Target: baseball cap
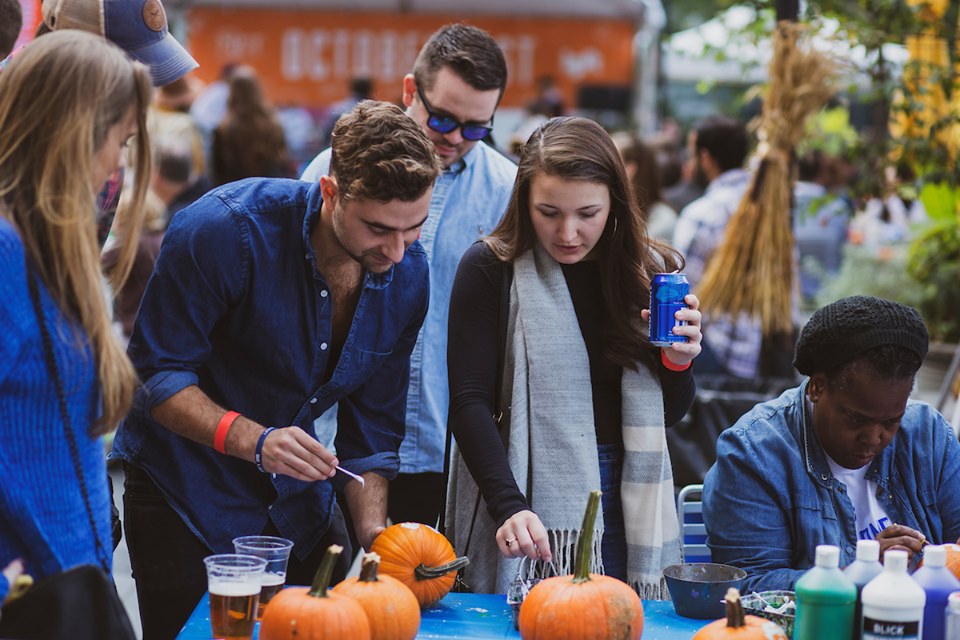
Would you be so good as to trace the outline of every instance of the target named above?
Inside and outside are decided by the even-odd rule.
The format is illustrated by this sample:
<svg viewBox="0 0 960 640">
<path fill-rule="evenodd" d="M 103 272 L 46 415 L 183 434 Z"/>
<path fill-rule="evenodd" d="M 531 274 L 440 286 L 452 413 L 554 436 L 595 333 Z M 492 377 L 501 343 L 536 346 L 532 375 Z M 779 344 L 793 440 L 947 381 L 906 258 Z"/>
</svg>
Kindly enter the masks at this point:
<svg viewBox="0 0 960 640">
<path fill-rule="evenodd" d="M 77 29 L 101 35 L 121 47 L 131 56 L 148 66 L 154 86 L 162 86 L 173 82 L 199 66 L 193 57 L 169 33 L 165 11 L 160 0 L 43 0 L 42 9 L 43 21 L 50 30 Z"/>
</svg>

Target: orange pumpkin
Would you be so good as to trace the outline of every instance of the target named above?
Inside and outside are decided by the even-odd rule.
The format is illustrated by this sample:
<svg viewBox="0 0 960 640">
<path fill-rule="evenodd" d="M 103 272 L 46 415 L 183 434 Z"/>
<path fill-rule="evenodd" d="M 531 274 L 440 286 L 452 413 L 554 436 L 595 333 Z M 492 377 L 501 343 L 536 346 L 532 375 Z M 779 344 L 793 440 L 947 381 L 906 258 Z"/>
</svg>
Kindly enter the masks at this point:
<svg viewBox="0 0 960 640">
<path fill-rule="evenodd" d="M 956 544 L 946 544 L 946 567 L 960 580 L 960 545 Z"/>
<path fill-rule="evenodd" d="M 641 638 L 643 627 L 643 608 L 640 598 L 633 589 L 623 582 L 611 577 L 589 573 L 594 525 L 600 502 L 601 492 L 595 491 L 590 493 L 576 552 L 574 575 L 554 577 L 542 581 L 531 590 L 521 605 L 519 615 L 520 636 L 525 640 L 551 640 L 562 637 L 568 640 L 637 640 Z"/>
<path fill-rule="evenodd" d="M 413 640 L 418 632 L 420 624 L 420 609 L 418 601 L 409 588 L 398 580 L 386 575 L 378 576 L 379 556 L 371 552 L 364 556 L 359 577 L 350 578 L 333 587 L 333 592 L 356 600 L 363 608 L 367 615 L 371 630 L 371 640 Z"/>
<path fill-rule="evenodd" d="M 314 579 L 312 587 L 295 587 L 284 589 L 272 599 L 262 618 L 259 636 L 260 640 L 371 640 L 370 623 L 362 606 L 353 599 L 327 591 L 337 558 L 344 551 L 340 545 L 330 545 Z"/>
<path fill-rule="evenodd" d="M 398 579 L 413 592 L 422 608 L 430 607 L 444 597 L 452 589 L 458 570 L 470 563 L 466 557 L 457 558 L 452 546 L 444 536 L 431 527 L 416 523 L 400 523 L 389 527 L 379 534 L 369 549 L 380 556 L 380 573 Z"/>
<path fill-rule="evenodd" d="M 739 590 L 731 588 L 727 592 L 725 598 L 726 618 L 715 621 L 702 628 L 694 635 L 693 640 L 789 640 L 781 627 L 775 623 L 757 616 L 745 615 L 740 600 Z"/>
</svg>

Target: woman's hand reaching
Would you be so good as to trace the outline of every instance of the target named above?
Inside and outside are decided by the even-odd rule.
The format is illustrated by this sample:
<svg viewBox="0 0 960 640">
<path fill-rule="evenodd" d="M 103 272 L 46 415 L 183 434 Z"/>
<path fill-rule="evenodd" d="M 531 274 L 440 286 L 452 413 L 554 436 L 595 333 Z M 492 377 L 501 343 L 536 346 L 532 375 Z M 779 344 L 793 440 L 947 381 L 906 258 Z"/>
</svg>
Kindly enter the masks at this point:
<svg viewBox="0 0 960 640">
<path fill-rule="evenodd" d="M 506 520 L 496 533 L 496 540 L 501 553 L 506 557 L 526 557 L 532 559 L 541 559 L 547 562 L 552 561 L 552 555 L 546 530 L 538 516 L 531 511 L 525 510 L 517 513 Z"/>
</svg>

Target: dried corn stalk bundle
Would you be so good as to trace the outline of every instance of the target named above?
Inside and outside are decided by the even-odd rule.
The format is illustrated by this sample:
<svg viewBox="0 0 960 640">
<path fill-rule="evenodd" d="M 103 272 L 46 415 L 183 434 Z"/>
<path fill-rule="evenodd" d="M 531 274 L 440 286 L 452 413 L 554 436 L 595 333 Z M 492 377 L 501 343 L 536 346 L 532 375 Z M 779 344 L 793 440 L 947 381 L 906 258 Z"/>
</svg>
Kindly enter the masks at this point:
<svg viewBox="0 0 960 640">
<path fill-rule="evenodd" d="M 763 109 L 759 124 L 759 163 L 750 187 L 728 224 L 724 239 L 711 260 L 698 290 L 701 306 L 712 314 L 727 314 L 734 317 L 744 312 L 760 319 L 765 336 L 792 332 L 792 298 L 795 286 L 794 241 L 791 225 L 792 186 L 791 159 L 794 148 L 804 132 L 806 120 L 824 106 L 834 93 L 835 63 L 827 54 L 797 46 L 803 37 L 803 26 L 782 21 L 775 31 L 773 56 L 769 68 L 769 84 L 763 100 Z"/>
</svg>

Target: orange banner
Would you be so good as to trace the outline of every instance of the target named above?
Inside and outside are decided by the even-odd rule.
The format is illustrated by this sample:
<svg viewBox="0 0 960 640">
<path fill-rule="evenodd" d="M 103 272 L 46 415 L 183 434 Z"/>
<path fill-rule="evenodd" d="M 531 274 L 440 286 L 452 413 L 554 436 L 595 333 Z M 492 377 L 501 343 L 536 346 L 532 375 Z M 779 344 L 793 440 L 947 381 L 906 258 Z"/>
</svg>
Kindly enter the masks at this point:
<svg viewBox="0 0 960 640">
<path fill-rule="evenodd" d="M 252 65 L 259 73 L 274 103 L 325 106 L 345 96 L 351 77 L 372 77 L 377 99 L 399 101 L 403 74 L 408 73 L 424 40 L 441 25 L 459 20 L 456 16 L 344 12 L 313 10 L 222 9 L 203 7 L 188 11 L 189 48 L 202 67 L 196 73 L 207 82 L 215 79 L 224 64 L 236 62 Z M 568 104 L 575 105 L 577 90 L 582 85 L 630 86 L 632 82 L 634 24 L 628 20 L 476 17 L 467 21 L 490 32 L 504 50 L 510 75 L 503 106 L 522 106 L 536 96 L 536 79 L 546 75 L 554 77 Z"/>
</svg>

